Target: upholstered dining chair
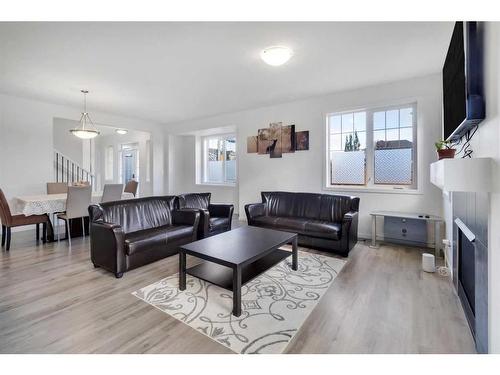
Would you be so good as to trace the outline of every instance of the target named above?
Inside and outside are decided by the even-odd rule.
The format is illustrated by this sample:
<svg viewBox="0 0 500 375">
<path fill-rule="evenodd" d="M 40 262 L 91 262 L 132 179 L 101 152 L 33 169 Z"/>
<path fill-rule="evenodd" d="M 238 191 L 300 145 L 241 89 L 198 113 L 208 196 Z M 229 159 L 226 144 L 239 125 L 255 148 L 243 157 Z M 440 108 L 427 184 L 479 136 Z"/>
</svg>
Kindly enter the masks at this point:
<svg viewBox="0 0 500 375">
<path fill-rule="evenodd" d="M 135 196 L 134 197 L 136 196 L 138 187 L 138 182 L 134 180 L 131 180 L 127 182 L 124 189 L 124 192 L 131 193 Z"/>
<path fill-rule="evenodd" d="M 27 216 L 22 214 L 16 215 L 12 215 L 6 198 L 2 190 L 0 188 L 0 219 L 2 223 L 2 241 L 1 243 L 2 247 L 6 245 L 6 251 L 10 251 L 11 237 L 11 228 L 16 227 L 30 225 L 36 225 L 36 240 L 40 240 L 39 224 L 43 224 L 43 235 L 42 239 L 44 243 L 46 241 L 47 223 L 49 219 L 48 215 L 33 215 Z"/>
<path fill-rule="evenodd" d="M 79 180 L 81 181 L 76 181 L 72 182 L 71 186 L 87 186 L 91 185 L 90 181 L 89 181 Z"/>
<path fill-rule="evenodd" d="M 47 192 L 48 195 L 57 194 L 66 194 L 68 190 L 68 183 L 62 182 L 47 182 L 46 186 Z M 55 223 L 56 221 L 56 213 L 55 212 L 51 214 L 51 216 L 52 222 Z"/>
<path fill-rule="evenodd" d="M 47 186 L 47 194 L 66 194 L 68 189 L 68 183 L 60 182 L 48 182 L 46 186 Z"/>
<path fill-rule="evenodd" d="M 101 203 L 115 201 L 121 200 L 122 196 L 123 188 L 123 184 L 106 184 L 104 185 L 103 194 L 101 199 Z"/>
<path fill-rule="evenodd" d="M 69 243 L 71 248 L 71 226 L 68 220 L 79 218 L 81 218 L 82 224 L 83 235 L 85 235 L 85 226 L 84 219 L 88 214 L 88 208 L 91 203 L 91 186 L 68 186 L 68 191 L 66 205 L 66 212 L 57 214 L 57 218 L 64 221 L 67 230 Z M 60 232 L 58 228 L 58 242 L 60 239 Z"/>
</svg>

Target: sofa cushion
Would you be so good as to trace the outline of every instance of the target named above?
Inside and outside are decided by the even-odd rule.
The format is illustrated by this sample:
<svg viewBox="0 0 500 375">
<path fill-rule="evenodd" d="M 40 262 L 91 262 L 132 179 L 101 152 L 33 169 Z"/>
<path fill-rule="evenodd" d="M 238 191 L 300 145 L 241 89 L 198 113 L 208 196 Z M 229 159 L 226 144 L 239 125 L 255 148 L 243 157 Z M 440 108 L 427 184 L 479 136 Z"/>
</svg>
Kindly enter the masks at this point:
<svg viewBox="0 0 500 375">
<path fill-rule="evenodd" d="M 270 193 L 262 192 L 262 197 L 266 207 L 266 215 L 270 216 L 281 217 L 293 216 L 294 206 L 294 195 L 289 193 L 283 192 L 276 192 Z"/>
<path fill-rule="evenodd" d="M 268 216 L 261 216 L 254 218 L 252 221 L 252 225 L 262 226 L 271 227 L 275 226 L 276 220 L 277 222 L 278 217 Z"/>
<path fill-rule="evenodd" d="M 333 195 L 323 194 L 321 197 L 321 206 L 320 215 L 316 218 L 318 219 L 330 222 L 341 222 L 345 214 L 351 210 L 358 211 L 359 202 L 359 198 L 347 196 L 339 195 Z"/>
<path fill-rule="evenodd" d="M 333 222 L 341 222 L 346 212 L 353 211 L 358 211 L 359 203 L 359 198 L 350 196 L 310 193 L 276 192 L 261 192 L 262 200 L 265 206 L 266 215 L 280 217 L 296 217 Z"/>
<path fill-rule="evenodd" d="M 254 222 L 258 225 L 272 228 L 277 230 L 281 230 L 288 231 L 296 233 L 302 233 L 305 231 L 305 227 L 306 219 L 287 217 L 265 216 L 254 218 Z"/>
<path fill-rule="evenodd" d="M 321 194 L 303 193 L 277 192 L 261 192 L 262 200 L 266 207 L 266 214 L 270 216 L 287 217 L 318 218 L 320 213 Z"/>
<path fill-rule="evenodd" d="M 125 251 L 128 256 L 138 252 L 148 249 L 166 247 L 169 243 L 191 238 L 193 231 L 193 226 L 161 226 L 163 227 L 147 229 L 126 234 L 125 237 Z"/>
<path fill-rule="evenodd" d="M 304 233 L 305 229 L 305 226 L 307 222 L 307 219 L 300 218 L 284 217 L 279 217 L 276 221 L 276 227 L 279 228 L 289 231 L 295 232 L 298 233 Z"/>
<path fill-rule="evenodd" d="M 229 218 L 219 217 L 210 217 L 209 222 L 209 226 L 211 231 L 215 230 L 219 230 L 229 226 Z"/>
<path fill-rule="evenodd" d="M 192 193 L 188 194 L 183 194 L 178 196 L 179 200 L 179 208 L 188 208 L 207 209 L 210 204 L 211 193 Z"/>
<path fill-rule="evenodd" d="M 261 216 L 254 219 L 253 225 L 261 226 L 295 233 L 308 236 L 338 240 L 341 238 L 340 231 L 341 233 L 341 224 L 334 223 L 320 220 L 314 220 L 298 218 L 265 216 Z"/>
<path fill-rule="evenodd" d="M 305 233 L 309 236 L 323 238 L 327 238 L 335 240 L 339 240 L 341 237 L 341 224 L 326 221 L 318 220 L 308 220 L 305 225 Z"/>
<path fill-rule="evenodd" d="M 171 211 L 175 209 L 176 200 L 176 196 L 165 196 L 161 197 L 150 197 L 116 201 L 117 202 L 108 202 L 90 206 L 89 210 L 92 222 L 101 220 L 105 222 L 119 224 L 125 233 L 130 233 L 170 225 L 172 224 L 172 220 Z"/>
</svg>

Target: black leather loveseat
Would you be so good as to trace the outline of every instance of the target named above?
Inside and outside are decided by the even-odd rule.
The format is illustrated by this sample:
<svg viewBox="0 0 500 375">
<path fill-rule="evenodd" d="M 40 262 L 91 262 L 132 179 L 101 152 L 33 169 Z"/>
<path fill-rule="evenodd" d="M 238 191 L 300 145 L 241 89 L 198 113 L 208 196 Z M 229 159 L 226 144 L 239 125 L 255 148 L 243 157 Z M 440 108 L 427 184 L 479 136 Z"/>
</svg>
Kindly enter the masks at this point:
<svg viewBox="0 0 500 375">
<path fill-rule="evenodd" d="M 198 239 L 200 239 L 215 235 L 227 231 L 231 230 L 231 225 L 234 208 L 232 204 L 210 204 L 211 193 L 190 193 L 177 196 L 180 209 L 188 208 L 200 210 L 200 221 L 198 235 Z"/>
<path fill-rule="evenodd" d="M 353 248 L 357 241 L 359 198 L 350 196 L 307 193 L 281 192 L 261 192 L 262 203 L 249 204 L 244 207 L 249 225 L 281 230 L 297 233 L 299 244 L 307 247 L 316 248 L 332 251 L 344 256 L 348 255 L 349 251 Z"/>
<path fill-rule="evenodd" d="M 200 215 L 197 210 L 177 210 L 177 196 L 164 196 L 162 197 L 151 197 L 103 203 L 89 206 L 91 247 L 91 259 L 95 267 L 101 267 L 114 273 L 117 278 L 121 277 L 124 272 L 175 254 L 179 246 L 195 241 Z"/>
</svg>

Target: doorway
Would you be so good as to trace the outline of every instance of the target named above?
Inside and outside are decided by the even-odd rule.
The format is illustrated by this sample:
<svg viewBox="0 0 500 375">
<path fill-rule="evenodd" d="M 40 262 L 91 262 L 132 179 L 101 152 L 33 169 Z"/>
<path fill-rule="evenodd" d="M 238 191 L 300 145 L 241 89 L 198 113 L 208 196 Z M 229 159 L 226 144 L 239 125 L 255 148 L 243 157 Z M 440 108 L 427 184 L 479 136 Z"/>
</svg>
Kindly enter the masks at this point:
<svg viewBox="0 0 500 375">
<path fill-rule="evenodd" d="M 131 180 L 139 181 L 139 155 L 138 144 L 134 143 L 135 144 L 121 144 L 121 168 L 120 172 L 121 178 L 121 182 L 125 184 Z"/>
</svg>

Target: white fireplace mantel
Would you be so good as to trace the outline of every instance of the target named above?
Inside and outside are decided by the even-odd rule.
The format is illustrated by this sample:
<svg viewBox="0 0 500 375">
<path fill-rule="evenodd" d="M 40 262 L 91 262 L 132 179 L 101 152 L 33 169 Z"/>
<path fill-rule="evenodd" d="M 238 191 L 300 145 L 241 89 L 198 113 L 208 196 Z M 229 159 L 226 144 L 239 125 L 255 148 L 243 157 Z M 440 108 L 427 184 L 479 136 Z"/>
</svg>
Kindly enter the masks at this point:
<svg viewBox="0 0 500 375">
<path fill-rule="evenodd" d="M 430 181 L 444 191 L 475 192 L 492 192 L 492 158 L 456 158 L 454 159 L 442 159 L 430 165 Z"/>
</svg>

